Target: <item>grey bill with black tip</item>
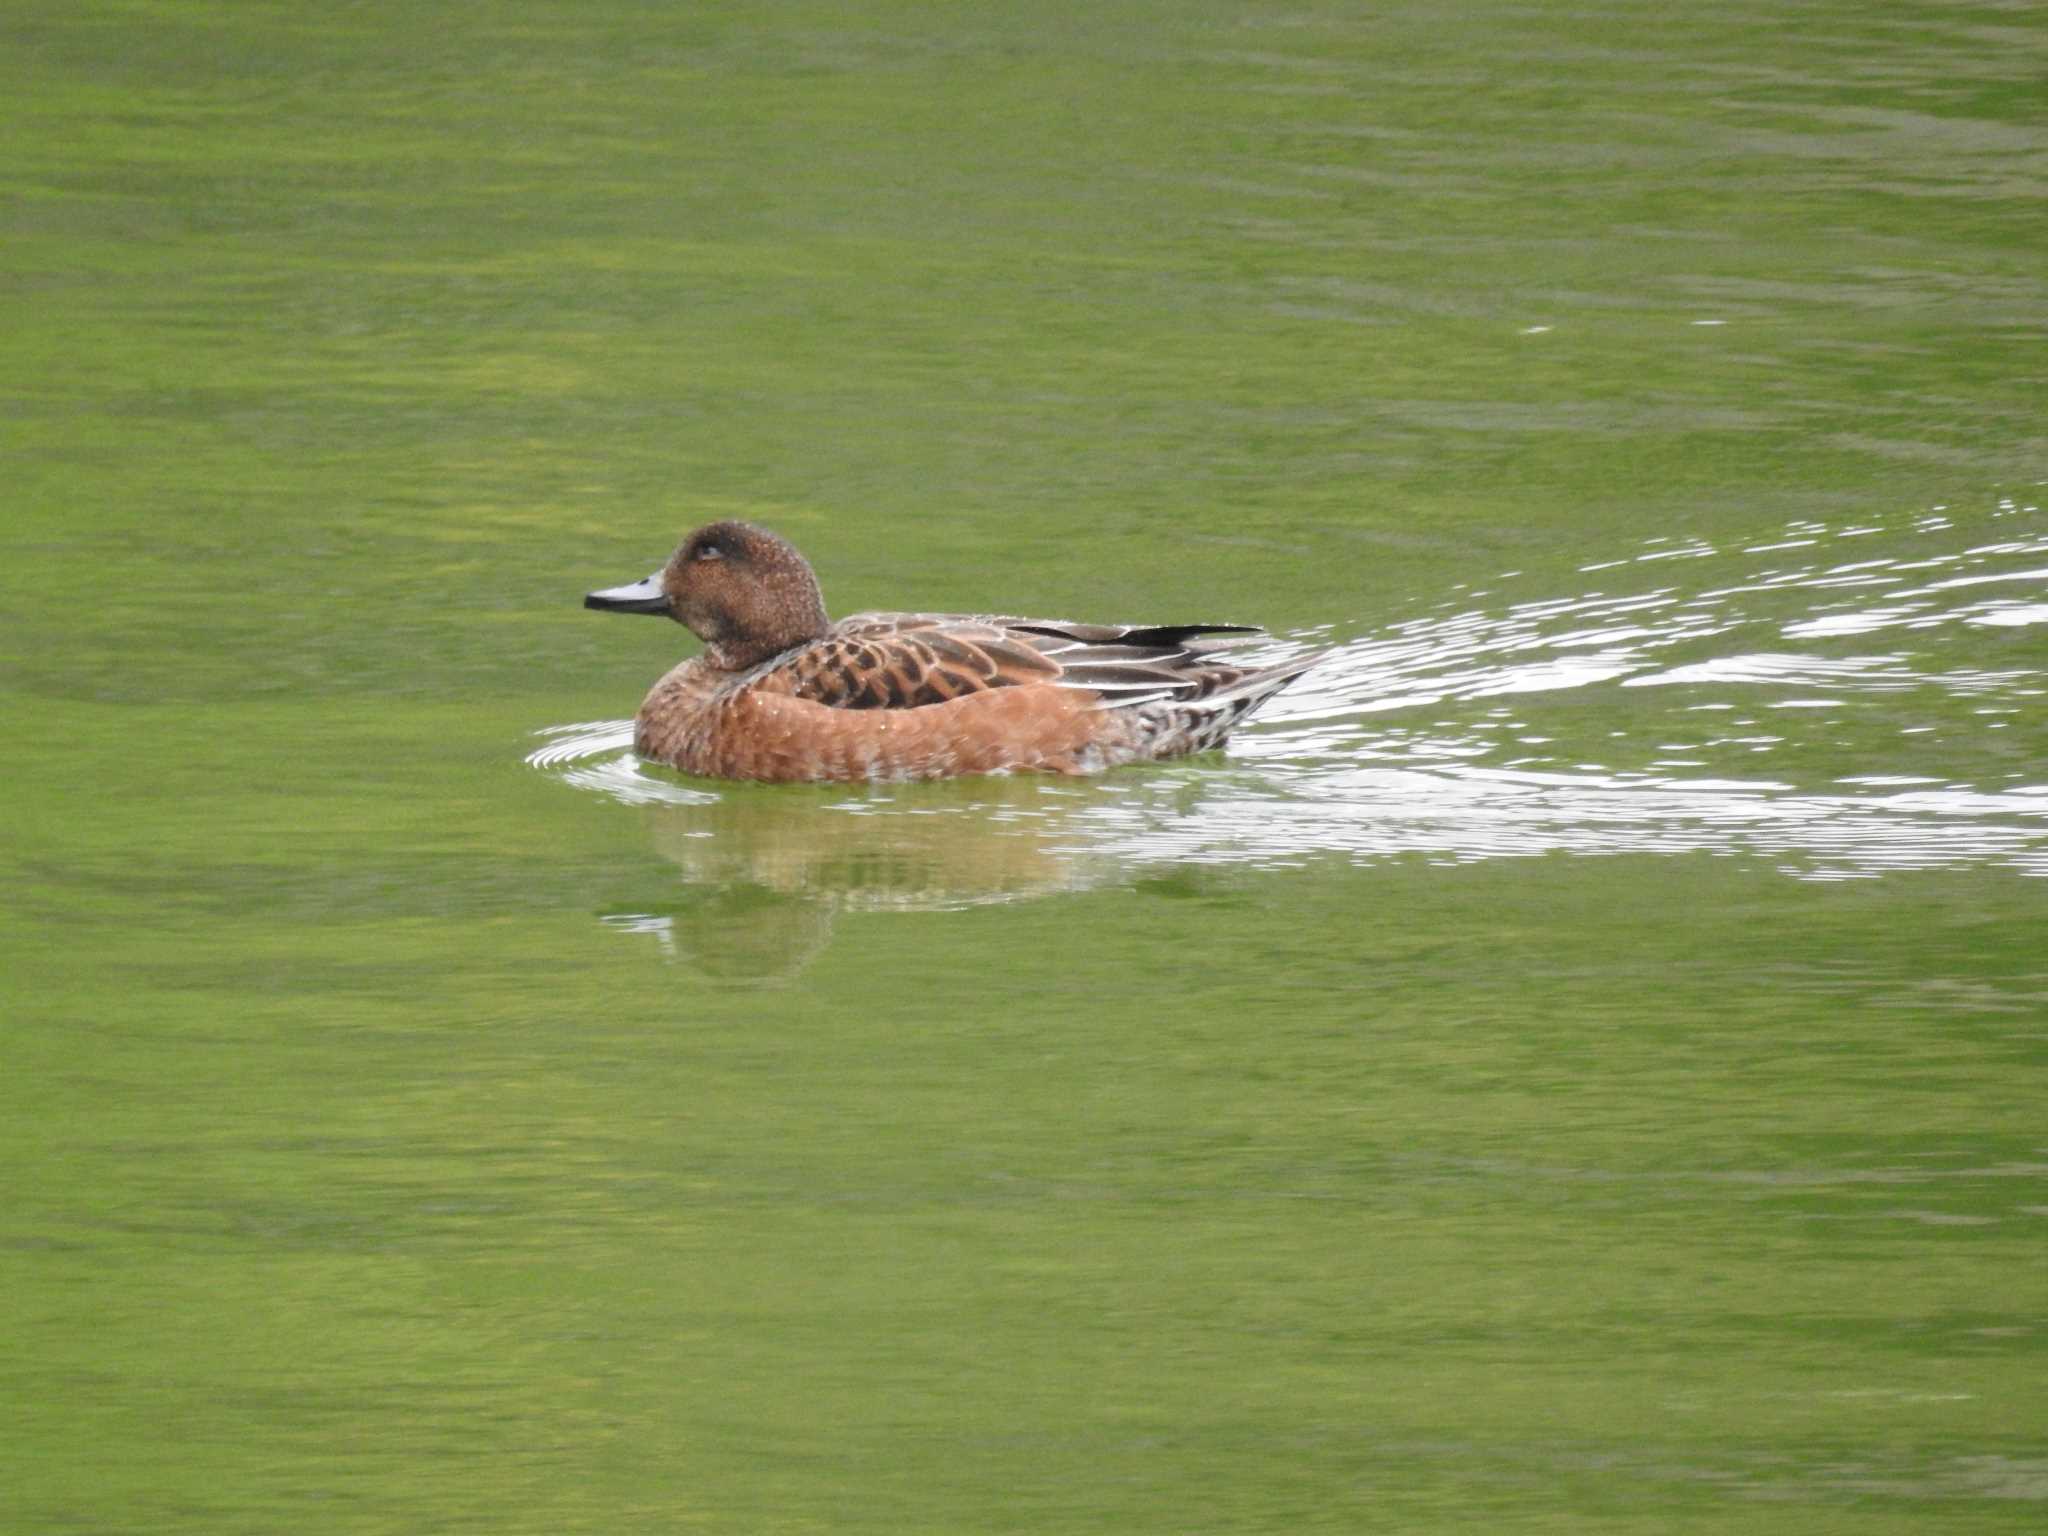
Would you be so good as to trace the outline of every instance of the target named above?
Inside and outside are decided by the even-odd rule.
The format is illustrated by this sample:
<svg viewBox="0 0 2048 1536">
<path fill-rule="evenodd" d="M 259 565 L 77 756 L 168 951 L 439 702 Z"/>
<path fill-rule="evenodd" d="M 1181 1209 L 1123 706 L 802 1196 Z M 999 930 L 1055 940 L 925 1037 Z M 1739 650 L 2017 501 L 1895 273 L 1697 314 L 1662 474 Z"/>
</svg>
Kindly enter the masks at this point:
<svg viewBox="0 0 2048 1536">
<path fill-rule="evenodd" d="M 670 612 L 670 604 L 658 572 L 640 581 L 617 587 L 588 592 L 583 605 L 588 609 L 627 613 L 666 615 Z"/>
</svg>

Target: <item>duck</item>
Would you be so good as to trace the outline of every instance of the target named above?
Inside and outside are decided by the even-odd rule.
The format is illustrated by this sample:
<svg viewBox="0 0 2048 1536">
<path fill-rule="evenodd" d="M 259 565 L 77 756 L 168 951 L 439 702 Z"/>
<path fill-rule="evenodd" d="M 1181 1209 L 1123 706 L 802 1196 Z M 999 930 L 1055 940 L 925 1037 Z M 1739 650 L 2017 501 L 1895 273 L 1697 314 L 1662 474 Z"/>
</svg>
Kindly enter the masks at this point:
<svg viewBox="0 0 2048 1536">
<path fill-rule="evenodd" d="M 1233 728 L 1316 663 L 1314 655 L 1260 668 L 1235 664 L 1215 654 L 1261 630 L 1238 624 L 1117 625 L 978 615 L 867 611 L 832 622 L 812 566 L 787 539 L 749 522 L 723 519 L 691 531 L 664 566 L 643 580 L 586 594 L 588 610 L 669 617 L 696 634 L 704 649 L 657 680 L 635 716 L 636 752 L 696 777 L 778 783 L 918 780 L 1012 772 L 1088 775 L 1130 763 L 1176 758 L 1220 747 Z"/>
</svg>

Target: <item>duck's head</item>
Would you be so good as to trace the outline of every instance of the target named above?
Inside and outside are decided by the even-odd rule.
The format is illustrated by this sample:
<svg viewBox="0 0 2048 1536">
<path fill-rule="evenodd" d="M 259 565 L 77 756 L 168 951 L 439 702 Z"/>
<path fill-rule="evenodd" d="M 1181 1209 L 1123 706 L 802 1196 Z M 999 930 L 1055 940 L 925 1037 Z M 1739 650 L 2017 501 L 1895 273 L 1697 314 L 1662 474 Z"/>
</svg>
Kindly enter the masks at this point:
<svg viewBox="0 0 2048 1536">
<path fill-rule="evenodd" d="M 740 520 L 711 523 L 690 533 L 664 567 L 641 582 L 587 593 L 585 607 L 607 611 L 666 615 L 683 624 L 704 641 L 713 665 L 739 671 L 824 635 L 829 626 L 820 588 L 809 564 L 791 544 L 771 532 Z"/>
</svg>

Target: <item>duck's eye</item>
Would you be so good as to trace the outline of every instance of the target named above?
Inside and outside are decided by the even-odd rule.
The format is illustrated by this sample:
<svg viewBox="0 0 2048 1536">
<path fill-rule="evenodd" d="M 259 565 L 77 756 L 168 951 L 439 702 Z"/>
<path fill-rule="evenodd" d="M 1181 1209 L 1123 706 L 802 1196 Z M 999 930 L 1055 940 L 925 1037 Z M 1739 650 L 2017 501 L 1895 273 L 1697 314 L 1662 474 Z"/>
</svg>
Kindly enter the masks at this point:
<svg viewBox="0 0 2048 1536">
<path fill-rule="evenodd" d="M 719 546 L 712 543 L 706 543 L 698 547 L 694 554 L 693 558 L 698 561 L 713 561 L 723 559 L 726 552 Z"/>
</svg>

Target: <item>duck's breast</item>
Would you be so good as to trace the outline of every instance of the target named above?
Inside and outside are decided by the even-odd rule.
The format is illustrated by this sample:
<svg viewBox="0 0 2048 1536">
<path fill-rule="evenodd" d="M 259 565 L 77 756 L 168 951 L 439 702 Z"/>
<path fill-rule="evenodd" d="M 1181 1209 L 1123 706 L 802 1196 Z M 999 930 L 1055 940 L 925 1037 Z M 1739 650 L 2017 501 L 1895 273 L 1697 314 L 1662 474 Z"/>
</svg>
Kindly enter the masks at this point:
<svg viewBox="0 0 2048 1536">
<path fill-rule="evenodd" d="M 698 698 L 684 719 L 650 722 L 644 709 L 638 740 L 639 749 L 688 772 L 710 776 L 778 782 L 811 781 L 909 780 L 1013 770 L 1085 773 L 1116 759 L 1128 727 L 1115 713 L 1095 708 L 1086 693 L 1043 685 L 997 689 L 910 709 L 846 709 L 774 692 L 745 687 L 708 700 Z"/>
</svg>

